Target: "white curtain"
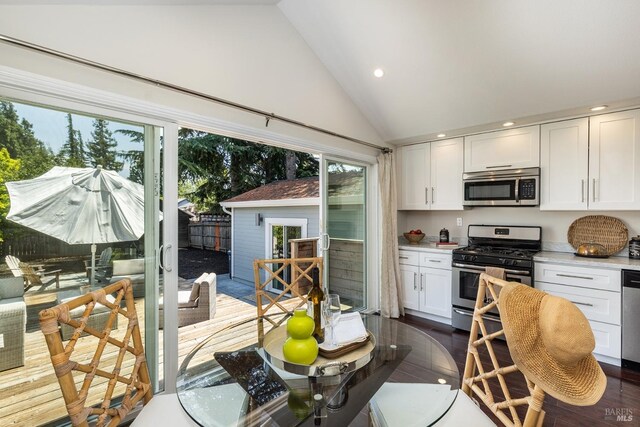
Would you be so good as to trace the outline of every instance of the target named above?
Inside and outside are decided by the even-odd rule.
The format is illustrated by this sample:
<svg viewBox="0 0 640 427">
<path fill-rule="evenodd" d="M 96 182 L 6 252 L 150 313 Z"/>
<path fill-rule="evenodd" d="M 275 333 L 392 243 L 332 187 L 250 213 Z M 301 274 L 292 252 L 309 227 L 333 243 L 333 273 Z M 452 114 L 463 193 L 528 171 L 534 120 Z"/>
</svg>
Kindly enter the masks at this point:
<svg viewBox="0 0 640 427">
<path fill-rule="evenodd" d="M 381 314 L 385 317 L 396 318 L 404 314 L 403 300 L 404 298 L 399 265 L 398 239 L 397 230 L 397 205 L 395 163 L 393 153 L 382 153 L 377 157 L 381 210 Z"/>
</svg>

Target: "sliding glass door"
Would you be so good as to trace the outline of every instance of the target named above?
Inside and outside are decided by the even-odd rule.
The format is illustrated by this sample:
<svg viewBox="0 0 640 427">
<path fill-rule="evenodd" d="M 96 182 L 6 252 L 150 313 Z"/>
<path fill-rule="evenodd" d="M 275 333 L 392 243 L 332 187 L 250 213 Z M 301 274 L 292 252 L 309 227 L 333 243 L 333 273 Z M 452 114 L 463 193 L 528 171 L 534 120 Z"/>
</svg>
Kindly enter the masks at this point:
<svg viewBox="0 0 640 427">
<path fill-rule="evenodd" d="M 322 190 L 322 237 L 321 241 L 324 260 L 324 282 L 329 291 L 340 295 L 342 304 L 357 311 L 366 308 L 366 275 L 367 255 L 366 257 L 367 226 L 366 210 L 367 166 L 327 158 L 323 158 L 321 174 Z"/>
</svg>

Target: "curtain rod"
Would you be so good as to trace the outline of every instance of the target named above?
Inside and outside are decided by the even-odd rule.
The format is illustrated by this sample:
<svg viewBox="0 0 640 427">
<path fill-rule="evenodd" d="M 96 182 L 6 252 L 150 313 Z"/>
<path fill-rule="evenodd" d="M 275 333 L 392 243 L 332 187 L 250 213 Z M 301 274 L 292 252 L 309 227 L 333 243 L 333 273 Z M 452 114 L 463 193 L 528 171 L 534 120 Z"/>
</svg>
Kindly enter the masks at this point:
<svg viewBox="0 0 640 427">
<path fill-rule="evenodd" d="M 124 70 L 63 52 L 1 34 L 0 35 L 0 41 L 16 46 L 66 60 L 139 81 L 172 91 L 196 97 L 240 110 L 246 112 L 265 117 L 265 126 L 267 126 L 271 120 L 276 120 L 289 124 L 305 128 L 328 135 L 350 141 L 358 144 L 388 152 L 389 148 L 380 146 L 366 141 L 344 135 L 322 128 L 272 113 L 261 110 L 201 92 Z"/>
</svg>

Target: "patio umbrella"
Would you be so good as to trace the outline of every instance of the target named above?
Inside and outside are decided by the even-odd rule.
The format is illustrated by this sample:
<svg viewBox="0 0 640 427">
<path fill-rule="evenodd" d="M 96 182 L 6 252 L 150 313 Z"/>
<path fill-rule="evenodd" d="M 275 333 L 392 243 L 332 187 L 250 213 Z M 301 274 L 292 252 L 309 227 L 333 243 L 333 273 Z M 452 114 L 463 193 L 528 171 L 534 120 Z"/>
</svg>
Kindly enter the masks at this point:
<svg viewBox="0 0 640 427">
<path fill-rule="evenodd" d="M 11 205 L 7 219 L 61 240 L 70 244 L 91 244 L 91 285 L 94 281 L 96 244 L 138 240 L 144 233 L 144 187 L 127 179 L 112 171 L 108 171 L 99 166 L 95 168 L 54 167 L 43 175 L 33 179 L 6 183 L 10 197 Z"/>
</svg>

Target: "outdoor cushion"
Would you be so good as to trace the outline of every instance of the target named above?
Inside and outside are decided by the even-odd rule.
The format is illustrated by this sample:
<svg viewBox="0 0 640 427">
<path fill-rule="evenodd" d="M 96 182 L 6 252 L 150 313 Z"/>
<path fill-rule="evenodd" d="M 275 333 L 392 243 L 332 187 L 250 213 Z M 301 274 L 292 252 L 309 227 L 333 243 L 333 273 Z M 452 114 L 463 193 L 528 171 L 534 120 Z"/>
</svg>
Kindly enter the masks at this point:
<svg viewBox="0 0 640 427">
<path fill-rule="evenodd" d="M 8 277 L 4 278 L 0 278 L 0 299 L 4 299 L 22 297 L 24 294 L 24 282 L 22 277 Z"/>
</svg>

